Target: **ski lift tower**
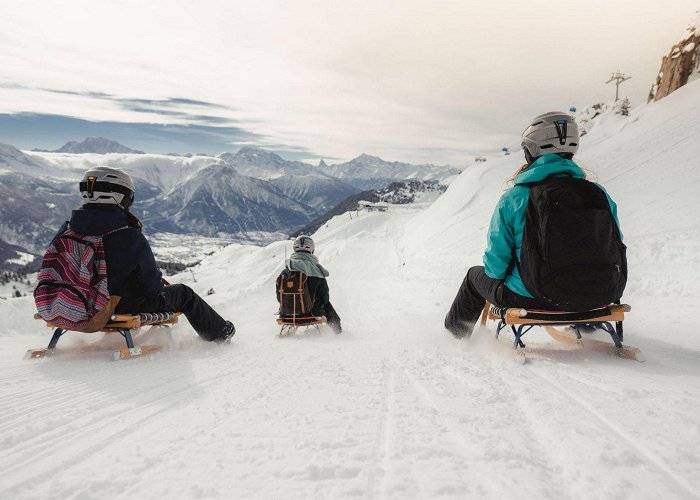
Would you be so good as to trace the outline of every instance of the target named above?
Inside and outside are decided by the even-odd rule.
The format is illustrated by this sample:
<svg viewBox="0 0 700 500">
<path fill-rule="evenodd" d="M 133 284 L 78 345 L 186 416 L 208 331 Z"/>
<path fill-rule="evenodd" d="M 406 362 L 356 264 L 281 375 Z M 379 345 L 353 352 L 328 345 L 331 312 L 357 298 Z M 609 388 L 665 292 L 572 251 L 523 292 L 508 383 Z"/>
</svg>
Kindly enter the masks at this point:
<svg viewBox="0 0 700 500">
<path fill-rule="evenodd" d="M 631 78 L 625 75 L 618 70 L 615 72 L 613 72 L 611 78 L 605 82 L 606 84 L 615 81 L 616 85 L 616 93 L 615 102 L 619 101 L 619 85 L 623 82 Z"/>
</svg>

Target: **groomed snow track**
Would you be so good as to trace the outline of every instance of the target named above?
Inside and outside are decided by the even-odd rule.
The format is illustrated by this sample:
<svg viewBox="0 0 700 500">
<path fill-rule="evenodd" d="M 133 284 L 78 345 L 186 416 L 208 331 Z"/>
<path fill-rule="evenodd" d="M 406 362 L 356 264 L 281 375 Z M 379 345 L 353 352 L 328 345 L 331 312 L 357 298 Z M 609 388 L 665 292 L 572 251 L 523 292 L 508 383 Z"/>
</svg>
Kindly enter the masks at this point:
<svg viewBox="0 0 700 500">
<path fill-rule="evenodd" d="M 686 351 L 651 341 L 644 347 L 651 360 L 642 365 L 595 354 L 562 350 L 542 332 L 530 334 L 546 351 L 526 366 L 515 365 L 508 356 L 509 342 L 496 343 L 485 333 L 467 342 L 455 340 L 442 330 L 441 321 L 452 291 L 435 296 L 434 284 L 404 261 L 399 246 L 403 228 L 418 211 L 396 209 L 392 214 L 363 215 L 319 236 L 325 248 L 321 255 L 332 271 L 332 297 L 344 321 L 345 333 L 300 334 L 278 339 L 271 287 L 210 296 L 215 305 L 237 320 L 238 332 L 232 345 L 220 347 L 197 341 L 186 325 L 176 327 L 174 336 L 187 338 L 179 350 L 117 364 L 100 355 L 70 356 L 75 339 L 56 358 L 22 362 L 21 355 L 28 343 L 43 338 L 36 335 L 4 337 L 0 433 L 1 497 L 5 498 L 280 498 L 385 498 L 591 498 L 677 498 L 693 498 L 699 485 L 695 472 L 700 426 L 692 417 L 700 397 L 697 381 L 700 366 Z M 207 286 L 221 270 L 214 261 L 209 271 L 201 271 L 197 286 Z M 282 255 L 275 246 L 257 251 L 256 261 L 264 262 L 261 252 Z M 629 336 L 635 336 L 634 322 L 630 320 Z"/>
</svg>

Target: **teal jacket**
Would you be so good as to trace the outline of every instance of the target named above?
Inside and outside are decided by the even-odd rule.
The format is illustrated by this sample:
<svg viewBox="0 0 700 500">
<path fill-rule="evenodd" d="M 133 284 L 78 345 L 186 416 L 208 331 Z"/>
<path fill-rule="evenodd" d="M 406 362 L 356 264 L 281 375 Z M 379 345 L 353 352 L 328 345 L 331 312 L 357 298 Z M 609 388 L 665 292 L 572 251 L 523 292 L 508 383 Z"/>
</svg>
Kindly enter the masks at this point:
<svg viewBox="0 0 700 500">
<path fill-rule="evenodd" d="M 552 175 L 568 175 L 574 178 L 586 178 L 583 170 L 571 160 L 564 159 L 555 154 L 546 154 L 539 158 L 525 170 L 515 177 L 515 185 L 502 195 L 492 216 L 488 231 L 487 246 L 483 259 L 486 274 L 490 277 L 496 279 L 504 279 L 507 287 L 512 291 L 525 297 L 533 297 L 524 284 L 516 267 L 512 261 L 514 252 L 519 262 L 520 258 L 525 216 L 529 195 L 529 188 L 527 184 L 543 180 Z M 617 214 L 617 206 L 606 192 L 612 213 L 619 229 L 619 220 Z"/>
<path fill-rule="evenodd" d="M 286 264 L 287 268 L 294 271 L 300 271 L 311 277 L 324 278 L 329 276 L 329 272 L 320 264 L 317 257 L 311 253 L 303 252 L 294 252 L 290 257 Z"/>
</svg>

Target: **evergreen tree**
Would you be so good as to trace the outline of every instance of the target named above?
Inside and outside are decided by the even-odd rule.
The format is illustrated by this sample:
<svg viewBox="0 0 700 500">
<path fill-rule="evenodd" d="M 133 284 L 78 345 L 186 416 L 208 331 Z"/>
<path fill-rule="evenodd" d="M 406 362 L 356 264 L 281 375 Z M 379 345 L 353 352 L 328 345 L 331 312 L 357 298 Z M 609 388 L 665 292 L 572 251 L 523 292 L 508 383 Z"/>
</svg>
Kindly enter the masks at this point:
<svg viewBox="0 0 700 500">
<path fill-rule="evenodd" d="M 624 99 L 616 102 L 614 112 L 623 116 L 629 116 L 630 107 L 631 107 L 629 99 L 626 96 Z"/>
</svg>

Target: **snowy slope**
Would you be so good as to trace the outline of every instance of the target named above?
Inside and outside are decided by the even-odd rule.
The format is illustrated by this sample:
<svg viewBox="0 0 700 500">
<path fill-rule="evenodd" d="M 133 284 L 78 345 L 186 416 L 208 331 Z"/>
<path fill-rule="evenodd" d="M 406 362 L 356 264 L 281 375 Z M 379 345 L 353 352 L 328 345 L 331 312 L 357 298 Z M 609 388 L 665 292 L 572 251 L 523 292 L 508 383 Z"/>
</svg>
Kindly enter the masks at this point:
<svg viewBox="0 0 700 500">
<path fill-rule="evenodd" d="M 344 333 L 338 337 L 329 332 L 276 338 L 274 280 L 291 245 L 282 241 L 263 248 L 231 245 L 177 278 L 203 293 L 215 289 L 207 299 L 238 327 L 231 346 L 220 347 L 199 342 L 185 321 L 173 330 L 181 349 L 149 358 L 114 364 L 103 354 L 75 356 L 76 348 L 101 336 L 74 335 L 61 341 L 61 356 L 31 363 L 20 359 L 25 348 L 48 342 L 48 331 L 29 319 L 34 309 L 27 298 L 0 301 L 5 326 L 0 332 L 2 372 L 0 422 L 0 498 L 405 498 L 698 499 L 700 452 L 700 354 L 694 321 L 700 309 L 693 301 L 698 291 L 698 225 L 694 225 L 700 176 L 697 169 L 700 86 L 695 83 L 659 102 L 636 110 L 626 123 L 598 127 L 585 137 L 581 158 L 617 200 L 630 258 L 630 285 L 624 300 L 634 307 L 626 322 L 626 341 L 643 349 L 649 361 L 642 364 L 579 351 L 564 351 L 535 329 L 525 341 L 538 354 L 524 367 L 510 361 L 507 335 L 497 343 L 481 331 L 468 341 L 457 341 L 442 329 L 442 319 L 467 268 L 480 262 L 488 219 L 507 176 L 519 166 L 514 156 L 469 167 L 431 207 L 391 207 L 387 213 L 344 214 L 329 221 L 316 235 L 319 260 L 330 270 L 331 298 L 343 320 Z M 161 333 L 141 341 L 164 342 Z"/>
</svg>

